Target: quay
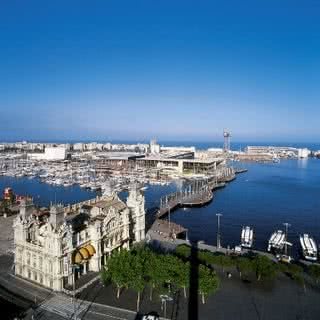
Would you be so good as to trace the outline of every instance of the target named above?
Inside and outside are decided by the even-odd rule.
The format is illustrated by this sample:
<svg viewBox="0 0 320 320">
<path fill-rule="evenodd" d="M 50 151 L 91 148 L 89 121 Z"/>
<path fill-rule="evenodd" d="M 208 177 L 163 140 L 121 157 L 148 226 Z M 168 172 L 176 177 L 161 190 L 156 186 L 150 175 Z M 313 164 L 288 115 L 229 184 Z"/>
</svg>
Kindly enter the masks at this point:
<svg viewBox="0 0 320 320">
<path fill-rule="evenodd" d="M 257 254 L 265 256 L 276 263 L 279 262 L 276 257 L 272 254 L 265 251 L 256 250 L 252 249 L 248 249 L 242 248 L 241 252 L 237 252 L 234 248 L 226 247 L 228 248 L 222 247 L 218 247 L 214 245 L 210 245 L 200 241 L 193 243 L 187 239 L 187 240 L 182 239 L 178 237 L 168 237 L 166 232 L 160 232 L 156 228 L 157 224 L 155 223 L 154 227 L 149 230 L 146 237 L 147 241 L 152 244 L 158 246 L 162 246 L 167 249 L 165 250 L 174 251 L 178 245 L 185 245 L 196 248 L 197 250 L 204 251 L 209 251 L 216 254 L 235 255 L 241 256 L 244 255 Z"/>
</svg>

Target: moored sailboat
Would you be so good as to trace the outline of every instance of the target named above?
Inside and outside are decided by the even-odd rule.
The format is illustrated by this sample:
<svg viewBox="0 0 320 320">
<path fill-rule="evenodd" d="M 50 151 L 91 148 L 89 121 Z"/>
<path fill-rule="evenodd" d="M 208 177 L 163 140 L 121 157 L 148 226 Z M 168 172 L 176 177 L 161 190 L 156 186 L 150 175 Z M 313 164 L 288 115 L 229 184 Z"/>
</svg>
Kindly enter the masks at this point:
<svg viewBox="0 0 320 320">
<path fill-rule="evenodd" d="M 242 228 L 241 237 L 241 246 L 247 248 L 251 248 L 253 243 L 253 229 L 251 227 L 247 226 Z"/>
<path fill-rule="evenodd" d="M 271 236 L 268 243 L 268 249 L 266 249 L 270 252 L 272 248 L 275 249 L 282 249 L 284 245 L 285 237 L 285 233 L 281 230 L 276 230 Z"/>
<path fill-rule="evenodd" d="M 302 234 L 304 235 L 300 235 L 300 243 L 302 248 L 302 252 L 304 257 L 306 260 L 315 261 L 317 260 L 317 247 L 315 242 L 313 238 L 307 234 Z"/>
</svg>

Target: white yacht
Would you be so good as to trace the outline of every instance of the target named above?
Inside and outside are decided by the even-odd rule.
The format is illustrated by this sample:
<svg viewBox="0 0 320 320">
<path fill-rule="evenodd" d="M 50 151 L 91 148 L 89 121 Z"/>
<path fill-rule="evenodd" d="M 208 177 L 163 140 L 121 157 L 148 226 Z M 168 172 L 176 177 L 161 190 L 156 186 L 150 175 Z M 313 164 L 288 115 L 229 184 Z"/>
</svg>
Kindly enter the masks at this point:
<svg viewBox="0 0 320 320">
<path fill-rule="evenodd" d="M 247 248 L 251 248 L 253 243 L 253 229 L 251 227 L 247 226 L 242 228 L 241 239 L 241 246 Z"/>
<path fill-rule="evenodd" d="M 285 233 L 281 230 L 276 230 L 271 236 L 269 240 L 268 247 L 267 251 L 271 251 L 272 247 L 274 249 L 282 249 L 285 243 Z"/>
<path fill-rule="evenodd" d="M 302 234 L 304 235 L 300 235 L 300 243 L 302 248 L 303 256 L 304 256 L 306 260 L 316 261 L 317 259 L 317 247 L 315 242 L 314 239 L 307 234 Z"/>
</svg>

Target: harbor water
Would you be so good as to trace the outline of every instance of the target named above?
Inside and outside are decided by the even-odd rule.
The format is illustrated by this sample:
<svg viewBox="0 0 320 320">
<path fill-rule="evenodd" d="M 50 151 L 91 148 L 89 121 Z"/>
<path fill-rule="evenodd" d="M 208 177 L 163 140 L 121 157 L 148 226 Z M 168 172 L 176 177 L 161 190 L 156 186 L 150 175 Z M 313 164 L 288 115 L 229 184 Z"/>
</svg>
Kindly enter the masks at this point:
<svg viewBox="0 0 320 320">
<path fill-rule="evenodd" d="M 209 244 L 216 244 L 217 222 L 216 213 L 222 213 L 221 222 L 221 242 L 224 247 L 240 244 L 240 235 L 242 227 L 248 225 L 254 227 L 254 248 L 261 250 L 266 250 L 268 240 L 272 232 L 279 229 L 285 230 L 283 223 L 287 222 L 291 224 L 288 234 L 288 241 L 293 243 L 292 253 L 296 254 L 299 248 L 299 234 L 308 233 L 313 236 L 319 245 L 320 239 L 320 159 L 309 158 L 298 160 L 283 160 L 279 163 L 245 163 L 248 172 L 237 175 L 237 179 L 229 184 L 223 189 L 216 191 L 214 199 L 208 206 L 189 210 L 178 209 L 170 219 L 182 225 L 189 229 L 189 238 L 195 240 L 202 240 Z"/>
<path fill-rule="evenodd" d="M 288 240 L 293 243 L 293 253 L 296 253 L 299 246 L 299 234 L 308 233 L 314 237 L 318 244 L 320 240 L 320 160 L 313 158 L 298 160 L 283 160 L 279 163 L 249 163 L 241 164 L 236 162 L 235 166 L 243 166 L 248 169 L 248 172 L 237 175 L 237 179 L 228 184 L 225 188 L 215 191 L 213 200 L 209 205 L 199 208 L 179 209 L 171 213 L 171 220 L 189 229 L 188 235 L 191 240 L 202 240 L 209 244 L 216 244 L 217 221 L 215 213 L 222 213 L 221 222 L 221 242 L 224 247 L 237 245 L 240 241 L 241 227 L 248 225 L 254 227 L 254 248 L 261 250 L 266 250 L 268 240 L 273 230 L 284 229 L 283 223 L 287 222 L 291 224 L 289 231 Z M 88 191 L 77 186 L 67 187 L 59 187 L 45 184 L 36 179 L 0 177 L 0 190 L 10 185 L 17 194 L 27 194 L 33 196 L 35 202 L 42 206 L 47 206 L 52 202 L 73 203 L 92 198 L 96 193 Z M 182 187 L 180 183 L 174 183 L 168 186 L 149 185 L 146 191 L 146 204 L 148 208 L 158 205 L 159 198 Z"/>
</svg>

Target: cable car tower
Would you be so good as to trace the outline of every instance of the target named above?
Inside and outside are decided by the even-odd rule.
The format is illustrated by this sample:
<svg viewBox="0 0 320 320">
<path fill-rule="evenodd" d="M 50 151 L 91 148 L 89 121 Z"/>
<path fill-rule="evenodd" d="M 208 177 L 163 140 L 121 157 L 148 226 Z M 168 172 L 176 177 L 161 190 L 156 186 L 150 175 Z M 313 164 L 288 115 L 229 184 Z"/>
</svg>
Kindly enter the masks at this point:
<svg viewBox="0 0 320 320">
<path fill-rule="evenodd" d="M 223 134 L 224 140 L 224 146 L 223 148 L 224 152 L 229 152 L 230 150 L 230 141 L 231 133 L 225 129 L 224 130 Z"/>
</svg>

